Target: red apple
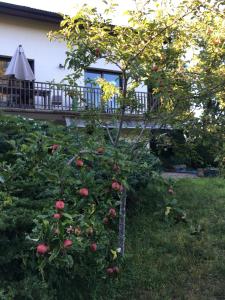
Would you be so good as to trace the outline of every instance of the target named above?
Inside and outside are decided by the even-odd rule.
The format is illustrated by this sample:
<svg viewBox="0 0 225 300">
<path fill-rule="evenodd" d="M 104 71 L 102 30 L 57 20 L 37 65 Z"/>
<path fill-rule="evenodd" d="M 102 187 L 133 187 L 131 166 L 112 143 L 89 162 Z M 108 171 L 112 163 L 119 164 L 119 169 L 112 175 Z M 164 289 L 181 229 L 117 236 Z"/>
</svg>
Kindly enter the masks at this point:
<svg viewBox="0 0 225 300">
<path fill-rule="evenodd" d="M 114 271 L 113 272 L 113 268 L 107 268 L 106 272 L 107 272 L 108 275 L 112 275 Z"/>
<path fill-rule="evenodd" d="M 43 255 L 49 251 L 49 247 L 45 244 L 41 243 L 43 244 L 39 244 L 36 249 L 37 253 Z"/>
<path fill-rule="evenodd" d="M 112 189 L 116 191 L 120 191 L 121 187 L 120 183 L 119 183 L 115 181 L 112 183 Z"/>
<path fill-rule="evenodd" d="M 53 154 L 59 147 L 59 145 L 58 144 L 54 144 L 48 148 L 48 152 L 49 154 Z"/>
<path fill-rule="evenodd" d="M 97 244 L 96 243 L 92 243 L 90 246 L 90 249 L 92 252 L 96 252 L 97 250 Z"/>
<path fill-rule="evenodd" d="M 72 246 L 73 242 L 72 240 L 66 239 L 68 240 L 64 240 L 63 246 L 65 247 L 63 248 L 70 248 Z"/>
<path fill-rule="evenodd" d="M 114 268 L 113 266 L 113 272 L 117 274 L 119 273 L 119 269 L 116 265 Z"/>
<path fill-rule="evenodd" d="M 116 210 L 114 208 L 110 208 L 109 211 L 109 213 L 108 213 L 111 218 L 115 218 L 117 214 L 116 215 Z"/>
<path fill-rule="evenodd" d="M 84 163 L 83 160 L 79 159 L 78 158 L 75 162 L 77 167 L 83 167 Z"/>
<path fill-rule="evenodd" d="M 82 188 L 79 190 L 79 194 L 83 197 L 87 197 L 89 194 L 89 190 L 86 188 Z"/>
<path fill-rule="evenodd" d="M 54 151 L 58 149 L 59 145 L 58 144 L 53 144 L 51 147 L 53 151 L 54 149 Z"/>
<path fill-rule="evenodd" d="M 61 214 L 57 213 L 56 212 L 53 216 L 53 218 L 58 219 L 62 218 L 61 217 Z"/>
<path fill-rule="evenodd" d="M 57 200 L 55 204 L 55 208 L 58 210 L 60 210 L 64 209 L 64 207 L 65 205 L 63 200 Z"/>
</svg>

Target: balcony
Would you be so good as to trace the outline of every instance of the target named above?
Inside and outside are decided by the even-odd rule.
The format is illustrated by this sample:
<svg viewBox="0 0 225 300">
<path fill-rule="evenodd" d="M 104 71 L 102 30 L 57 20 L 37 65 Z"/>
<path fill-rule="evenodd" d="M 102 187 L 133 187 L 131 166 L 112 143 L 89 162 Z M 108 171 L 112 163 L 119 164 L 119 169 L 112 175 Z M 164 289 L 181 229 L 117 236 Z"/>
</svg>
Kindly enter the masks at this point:
<svg viewBox="0 0 225 300">
<path fill-rule="evenodd" d="M 65 116 L 85 115 L 85 113 L 96 112 L 106 116 L 114 115 L 120 111 L 118 98 L 115 94 L 109 101 L 105 102 L 102 99 L 102 90 L 98 88 L 77 86 L 73 87 L 68 85 L 43 82 L 31 82 L 12 79 L 0 78 L 0 109 L 9 113 L 20 114 L 33 117 L 42 114 Z M 156 101 L 151 94 L 142 92 L 137 92 L 132 96 L 133 103 L 136 103 L 135 108 L 132 104 L 132 108 L 127 106 L 125 113 L 126 117 L 129 117 L 133 119 L 136 117 L 140 118 L 153 107 L 153 103 Z M 158 109 L 157 105 L 154 104 L 154 110 Z"/>
</svg>

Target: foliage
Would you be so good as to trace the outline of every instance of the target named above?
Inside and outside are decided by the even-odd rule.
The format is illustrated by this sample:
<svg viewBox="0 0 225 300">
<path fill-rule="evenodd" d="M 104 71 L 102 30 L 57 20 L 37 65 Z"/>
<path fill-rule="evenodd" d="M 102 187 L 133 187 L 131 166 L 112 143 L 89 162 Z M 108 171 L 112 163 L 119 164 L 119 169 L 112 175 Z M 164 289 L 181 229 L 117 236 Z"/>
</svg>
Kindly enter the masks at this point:
<svg viewBox="0 0 225 300">
<path fill-rule="evenodd" d="M 192 63 L 189 70 L 192 72 L 195 83 L 193 86 L 194 91 L 198 97 L 199 102 L 195 103 L 201 105 L 205 112 L 211 115 L 224 115 L 225 104 L 224 81 L 225 69 L 224 65 L 225 55 L 225 44 L 224 35 L 225 31 L 224 16 L 224 1 L 210 1 L 207 5 L 208 9 L 203 10 L 201 15 L 198 16 L 194 22 L 194 25 L 196 29 L 196 33 L 194 35 L 194 45 L 198 52 L 194 53 Z"/>
<path fill-rule="evenodd" d="M 103 285 L 109 286 L 118 277 L 117 273 L 121 263 L 121 259 L 118 249 L 118 223 L 121 188 L 137 192 L 144 186 L 158 168 L 158 162 L 153 155 L 149 154 L 149 159 L 145 162 L 142 155 L 138 156 L 141 150 L 130 151 L 130 145 L 126 142 L 121 143 L 117 149 L 106 142 L 104 129 L 96 128 L 90 132 L 90 128 L 82 132 L 74 128 L 66 128 L 19 118 L 0 117 L 2 145 L 1 149 L 0 182 L 1 189 L 0 198 L 0 230 L 1 234 L 0 248 L 5 254 L 0 261 L 1 269 L 0 273 L 2 298 L 9 299 L 62 299 L 86 299 L 92 295 L 92 299 L 98 298 Z M 64 200 L 65 208 L 55 208 L 55 202 L 60 199 Z M 44 252 L 37 254 L 37 247 L 40 243 L 45 245 Z M 140 184 L 139 179 L 145 171 L 145 180 Z M 108 272 L 108 268 L 116 270 L 112 273 Z M 142 152 L 147 154 L 147 149 Z"/>
<path fill-rule="evenodd" d="M 222 151 L 219 153 L 218 154 L 216 158 L 216 162 L 217 162 L 219 167 L 221 176 L 225 177 L 225 145 L 223 145 Z"/>
<path fill-rule="evenodd" d="M 156 131 L 151 134 L 151 146 L 152 152 L 156 154 L 160 159 L 164 167 L 170 169 L 175 165 L 184 164 L 189 168 L 217 167 L 221 165 L 224 152 L 224 142 L 225 138 L 224 131 L 224 120 L 218 121 L 210 121 L 210 116 L 202 116 L 199 118 L 195 118 L 188 121 L 181 130 Z"/>
<path fill-rule="evenodd" d="M 223 147 L 224 149 L 225 134 L 223 129 L 225 125 L 224 120 L 216 117 L 212 121 L 210 114 L 203 114 L 197 121 L 197 119 L 191 122 L 184 127 L 184 133 L 186 137 L 186 145 L 183 149 L 192 149 L 192 153 L 195 152 L 195 160 L 194 157 L 191 163 L 193 167 L 204 167 L 213 166 L 218 167 L 221 162 L 218 160 L 218 156 L 221 156 L 224 152 Z"/>
<path fill-rule="evenodd" d="M 193 162 L 193 157 L 195 162 L 197 154 L 193 148 L 189 147 L 185 138 L 183 130 L 172 130 L 164 132 L 162 131 L 157 131 L 152 134 L 150 143 L 152 152 L 156 154 L 160 159 L 165 169 L 172 169 L 174 165 L 182 164 L 186 164 L 190 167 Z"/>
</svg>

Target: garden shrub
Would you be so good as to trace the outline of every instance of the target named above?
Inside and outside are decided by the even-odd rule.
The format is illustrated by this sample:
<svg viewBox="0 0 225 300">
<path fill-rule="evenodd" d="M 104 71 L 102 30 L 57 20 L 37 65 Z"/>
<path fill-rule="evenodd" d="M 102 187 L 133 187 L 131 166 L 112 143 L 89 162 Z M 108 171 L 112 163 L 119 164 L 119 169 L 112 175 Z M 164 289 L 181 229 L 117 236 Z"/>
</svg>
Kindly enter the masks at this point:
<svg viewBox="0 0 225 300">
<path fill-rule="evenodd" d="M 155 131 L 151 141 L 151 147 L 153 152 L 159 157 L 162 162 L 163 166 L 168 169 L 172 169 L 174 165 L 184 164 L 189 168 L 219 167 L 220 165 L 219 157 L 224 154 L 223 145 L 224 141 L 224 137 L 217 132 L 211 131 L 205 131 L 201 128 L 196 129 L 194 125 L 189 124 L 189 128 L 183 128 L 183 130 L 161 131 Z"/>
<path fill-rule="evenodd" d="M 0 141 L 1 145 L 0 158 L 0 251 L 5 254 L 0 257 L 0 299 L 91 299 L 101 299 L 102 289 L 109 287 L 119 275 L 122 261 L 118 247 L 118 224 L 120 199 L 123 188 L 127 189 L 131 198 L 132 193 L 136 193 L 145 186 L 159 168 L 159 162 L 147 149 L 140 147 L 132 154 L 129 143 L 123 142 L 116 148 L 112 147 L 105 138 L 104 129 L 96 128 L 89 133 L 73 128 L 67 128 L 20 118 L 9 118 L 1 117 L 0 122 Z"/>
</svg>

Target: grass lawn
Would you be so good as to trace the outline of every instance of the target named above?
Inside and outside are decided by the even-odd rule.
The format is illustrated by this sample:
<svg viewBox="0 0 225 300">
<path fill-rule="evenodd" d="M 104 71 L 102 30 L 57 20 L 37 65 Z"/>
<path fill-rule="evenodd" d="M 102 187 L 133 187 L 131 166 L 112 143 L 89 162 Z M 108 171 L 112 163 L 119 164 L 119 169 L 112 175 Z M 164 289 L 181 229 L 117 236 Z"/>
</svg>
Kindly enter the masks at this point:
<svg viewBox="0 0 225 300">
<path fill-rule="evenodd" d="M 150 193 L 143 197 L 148 198 L 143 205 L 136 209 L 135 213 L 127 219 L 127 257 L 128 263 L 126 267 L 122 272 L 120 281 L 118 283 L 117 288 L 118 294 L 117 299 L 154 300 L 204 300 L 225 299 L 225 180 L 213 178 L 211 179 L 182 179 L 177 181 L 174 185 L 179 206 L 183 208 L 187 214 L 187 223 L 169 224 L 163 221 L 154 209 L 155 202 L 154 195 Z"/>
</svg>

